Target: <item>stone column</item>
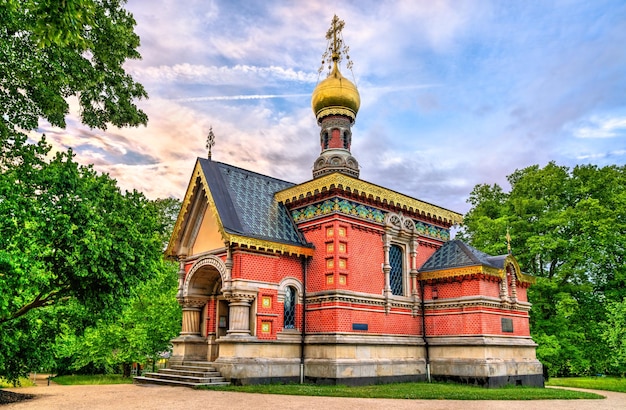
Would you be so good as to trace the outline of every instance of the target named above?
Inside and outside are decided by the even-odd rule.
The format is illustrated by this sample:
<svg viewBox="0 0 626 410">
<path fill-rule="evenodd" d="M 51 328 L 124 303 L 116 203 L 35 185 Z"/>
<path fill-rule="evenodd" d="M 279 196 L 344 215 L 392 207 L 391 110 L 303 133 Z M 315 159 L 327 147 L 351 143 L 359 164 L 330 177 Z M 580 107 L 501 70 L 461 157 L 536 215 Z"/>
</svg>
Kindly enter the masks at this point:
<svg viewBox="0 0 626 410">
<path fill-rule="evenodd" d="M 182 301 L 182 329 L 180 335 L 183 336 L 190 335 L 197 336 L 201 336 L 200 321 L 201 311 L 206 302 L 205 300 L 191 299 L 187 299 Z"/>
<path fill-rule="evenodd" d="M 233 292 L 229 296 L 229 328 L 227 332 L 229 337 L 247 337 L 251 336 L 250 325 L 250 310 L 251 302 L 255 299 L 255 295 L 249 294 L 245 294 Z"/>
<path fill-rule="evenodd" d="M 410 242 L 410 271 L 409 271 L 411 282 L 411 293 L 413 300 L 413 304 L 412 315 L 416 316 L 419 309 L 420 303 L 420 299 L 419 295 L 417 278 L 418 274 L 416 258 L 417 256 L 417 250 L 418 242 L 416 238 L 413 238 Z"/>
<path fill-rule="evenodd" d="M 232 286 L 232 271 L 233 265 L 232 250 L 231 246 L 229 242 L 225 242 L 225 246 L 226 248 L 227 254 L 225 262 L 226 272 L 226 278 L 225 283 L 222 284 L 223 289 L 222 289 L 224 293 L 229 293 Z"/>
<path fill-rule="evenodd" d="M 384 259 L 383 272 L 385 276 L 384 289 L 383 293 L 386 301 L 386 305 L 385 309 L 386 313 L 390 313 L 391 305 L 390 297 L 392 293 L 390 285 L 390 275 L 391 267 L 389 258 L 389 254 L 391 246 L 391 235 L 387 234 L 384 234 L 383 237 Z"/>
<path fill-rule="evenodd" d="M 512 269 L 511 278 L 511 303 L 516 304 L 518 300 L 517 297 L 516 275 L 516 274 L 514 269 Z"/>
<path fill-rule="evenodd" d="M 180 303 L 183 296 L 183 291 L 184 281 L 186 274 L 184 263 L 185 255 L 179 255 L 178 258 L 179 265 L 178 276 L 178 289 L 177 296 L 176 296 Z"/>
<path fill-rule="evenodd" d="M 503 304 L 508 302 L 508 288 L 507 284 L 508 280 L 508 274 L 506 268 L 505 268 L 504 272 L 504 276 L 500 284 L 500 297 L 501 301 Z"/>
</svg>

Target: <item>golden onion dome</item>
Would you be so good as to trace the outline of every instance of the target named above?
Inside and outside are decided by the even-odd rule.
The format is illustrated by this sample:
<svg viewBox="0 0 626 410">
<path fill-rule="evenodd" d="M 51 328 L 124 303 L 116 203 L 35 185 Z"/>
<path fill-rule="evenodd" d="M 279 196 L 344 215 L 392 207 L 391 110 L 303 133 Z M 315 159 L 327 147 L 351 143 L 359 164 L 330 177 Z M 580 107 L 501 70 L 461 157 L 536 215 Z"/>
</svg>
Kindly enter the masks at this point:
<svg viewBox="0 0 626 410">
<path fill-rule="evenodd" d="M 344 77 L 339 71 L 337 62 L 335 59 L 333 70 L 327 78 L 319 83 L 314 90 L 312 96 L 312 109 L 318 121 L 325 116 L 335 114 L 348 116 L 354 121 L 360 106 L 360 96 L 356 87 L 353 83 Z"/>
</svg>

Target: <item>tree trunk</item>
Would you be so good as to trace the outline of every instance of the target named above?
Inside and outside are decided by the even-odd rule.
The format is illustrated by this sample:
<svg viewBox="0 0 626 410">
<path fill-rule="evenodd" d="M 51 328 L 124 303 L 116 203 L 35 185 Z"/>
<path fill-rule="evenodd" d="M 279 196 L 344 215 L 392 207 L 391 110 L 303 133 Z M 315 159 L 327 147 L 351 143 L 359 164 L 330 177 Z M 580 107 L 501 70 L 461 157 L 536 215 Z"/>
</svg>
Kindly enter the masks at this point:
<svg viewBox="0 0 626 410">
<path fill-rule="evenodd" d="M 131 364 L 129 363 L 124 363 L 123 366 L 123 377 L 125 378 L 129 378 L 131 374 Z"/>
</svg>

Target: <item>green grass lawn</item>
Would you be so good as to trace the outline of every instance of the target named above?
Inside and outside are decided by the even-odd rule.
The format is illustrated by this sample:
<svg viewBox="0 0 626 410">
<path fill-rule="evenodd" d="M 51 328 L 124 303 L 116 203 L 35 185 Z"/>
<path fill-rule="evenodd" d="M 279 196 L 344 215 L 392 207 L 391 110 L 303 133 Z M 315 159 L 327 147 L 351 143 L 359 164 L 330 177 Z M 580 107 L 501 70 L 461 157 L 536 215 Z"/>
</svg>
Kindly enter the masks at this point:
<svg viewBox="0 0 626 410">
<path fill-rule="evenodd" d="M 567 390 L 509 386 L 501 388 L 489 389 L 473 386 L 448 383 L 395 383 L 365 386 L 346 386 L 282 384 L 254 385 L 244 386 L 221 386 L 207 388 L 213 390 L 270 394 L 341 397 L 416 399 L 479 400 L 529 400 L 552 399 L 601 399 L 602 396 L 590 393 Z M 626 379 L 607 377 L 589 377 L 587 378 L 551 378 L 546 385 L 554 386 L 574 387 L 622 392 L 626 392 Z M 73 375 L 71 376 L 59 376 L 52 379 L 56 383 L 63 385 L 116 384 L 132 384 L 132 378 L 124 378 L 120 375 Z M 28 378 L 24 382 L 29 383 Z"/>
<path fill-rule="evenodd" d="M 604 397 L 595 394 L 557 389 L 549 389 L 511 386 L 502 388 L 488 389 L 480 387 L 447 383 L 396 383 L 376 385 L 351 387 L 343 386 L 302 385 L 293 384 L 285 385 L 276 384 L 243 386 L 228 386 L 210 387 L 211 390 L 273 394 L 319 396 L 346 397 L 408 399 L 462 400 L 527 400 L 550 399 L 600 399 Z"/>
<path fill-rule="evenodd" d="M 572 377 L 570 378 L 550 378 L 546 384 L 549 386 L 558 386 L 582 388 L 620 392 L 626 393 L 626 378 L 606 377 Z"/>
<path fill-rule="evenodd" d="M 112 384 L 132 384 L 133 380 L 132 377 L 128 378 L 125 378 L 118 374 L 110 374 L 106 375 L 68 375 L 55 377 L 51 380 L 61 385 L 89 385 Z"/>
</svg>

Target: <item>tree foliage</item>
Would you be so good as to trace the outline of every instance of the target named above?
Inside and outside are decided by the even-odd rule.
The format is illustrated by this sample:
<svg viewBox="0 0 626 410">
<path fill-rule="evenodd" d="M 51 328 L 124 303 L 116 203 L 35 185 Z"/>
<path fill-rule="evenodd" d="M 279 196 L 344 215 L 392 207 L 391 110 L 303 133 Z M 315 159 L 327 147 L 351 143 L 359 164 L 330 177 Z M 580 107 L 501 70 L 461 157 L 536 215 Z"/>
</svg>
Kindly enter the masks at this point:
<svg viewBox="0 0 626 410">
<path fill-rule="evenodd" d="M 33 130 L 37 128 L 39 120 L 44 119 L 54 126 L 65 127 L 65 116 L 69 113 L 68 97 L 76 96 L 80 105 L 81 122 L 91 127 L 105 129 L 109 123 L 118 126 L 146 124 L 148 118 L 134 103 L 135 99 L 147 97 L 145 90 L 124 71 L 123 64 L 129 59 L 138 59 L 139 38 L 134 32 L 135 19 L 123 8 L 124 0 L 4 0 L 0 6 L 0 139 L 5 145 L 25 130 Z"/>
<path fill-rule="evenodd" d="M 127 377 L 131 364 L 158 360 L 163 352 L 167 352 L 170 347 L 169 342 L 180 330 L 182 312 L 176 298 L 178 283 L 178 265 L 169 261 L 162 260 L 149 279 L 132 288 L 131 295 L 120 302 L 121 310 L 117 315 L 100 317 L 93 323 L 85 327 L 65 326 L 61 335 L 57 338 L 55 350 L 57 370 L 63 372 L 117 372 L 121 367 Z M 173 228 L 181 204 L 179 200 L 172 198 L 152 200 L 150 205 L 156 210 L 160 223 L 163 228 L 159 241 L 164 248 Z"/>
<path fill-rule="evenodd" d="M 169 350 L 169 341 L 180 332 L 181 309 L 176 299 L 177 285 L 177 266 L 171 262 L 163 261 L 163 264 L 151 279 L 133 289 L 133 295 L 123 301 L 123 308 L 117 317 L 108 317 L 98 320 L 96 324 L 85 329 L 84 333 L 77 334 L 72 328 L 67 327 L 59 340 L 57 355 L 62 358 L 67 370 L 78 371 L 82 369 L 101 369 L 107 372 L 116 372 L 122 368 L 126 377 L 132 363 L 154 362 L 160 358 L 160 354 Z"/>
<path fill-rule="evenodd" d="M 623 378 L 626 373 L 626 297 L 621 301 L 609 302 L 607 306 L 607 319 L 604 325 L 604 330 L 603 335 L 606 339 L 612 351 L 610 358 L 610 363 Z"/>
<path fill-rule="evenodd" d="M 459 236 L 488 253 L 501 254 L 506 252 L 505 233 L 510 228 L 513 252 L 524 270 L 538 278 L 537 284 L 530 288 L 529 294 L 533 307 L 531 326 L 533 336 L 539 344 L 538 355 L 553 375 L 584 374 L 614 371 L 609 359 L 613 353 L 604 336 L 602 325 L 607 319 L 607 302 L 620 301 L 626 294 L 626 167 L 582 165 L 572 169 L 551 163 L 543 168 L 532 166 L 515 172 L 507 178 L 512 188 L 507 193 L 498 185 L 477 185 L 467 201 L 473 206 L 464 219 L 464 230 Z"/>
<path fill-rule="evenodd" d="M 31 369 L 38 356 L 34 347 L 42 343 L 34 338 L 32 344 L 24 341 L 32 336 L 24 333 L 27 326 L 36 324 L 43 312 L 28 314 L 38 309 L 77 301 L 89 314 L 99 315 L 119 309 L 119 301 L 130 296 L 133 288 L 150 277 L 161 264 L 162 238 L 165 225 L 159 218 L 156 207 L 139 192 L 120 192 L 115 181 L 107 175 L 98 174 L 89 166 L 81 166 L 74 161 L 72 152 L 58 153 L 50 160 L 46 159 L 51 147 L 43 140 L 37 144 L 27 144 L 23 138 L 8 157 L 2 157 L 0 168 L 0 329 L 0 373 L 10 376 L 22 374 Z M 56 331 L 47 328 L 49 321 L 41 323 L 43 342 Z"/>
<path fill-rule="evenodd" d="M 144 282 L 161 263 L 162 238 L 166 229 L 157 217 L 158 209 L 137 192 L 121 193 L 114 180 L 74 161 L 72 151 L 58 153 L 51 158 L 50 147 L 43 138 L 39 143 L 29 143 L 25 133 L 36 129 L 42 119 L 55 126 L 64 127 L 69 108 L 68 98 L 75 97 L 80 108 L 80 121 L 91 127 L 105 129 L 110 124 L 117 126 L 134 126 L 147 123 L 147 116 L 135 104 L 135 100 L 147 97 L 145 89 L 125 72 L 123 65 L 128 59 L 138 59 L 139 38 L 134 32 L 135 19 L 123 7 L 126 0 L 0 0 L 0 374 L 13 380 L 29 371 L 52 364 L 52 348 L 55 338 L 65 325 L 80 329 L 119 309 L 119 301 L 129 297 L 137 284 Z"/>
</svg>

